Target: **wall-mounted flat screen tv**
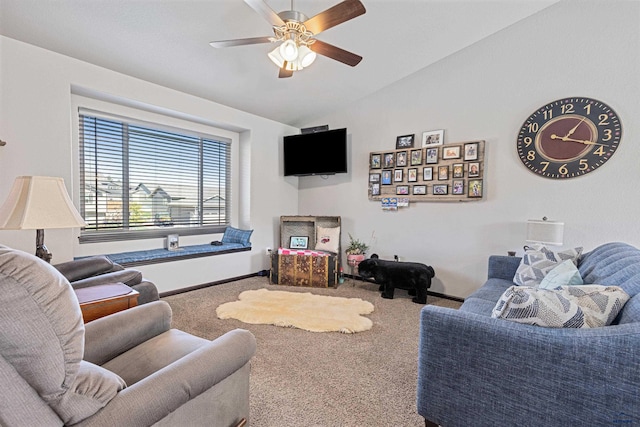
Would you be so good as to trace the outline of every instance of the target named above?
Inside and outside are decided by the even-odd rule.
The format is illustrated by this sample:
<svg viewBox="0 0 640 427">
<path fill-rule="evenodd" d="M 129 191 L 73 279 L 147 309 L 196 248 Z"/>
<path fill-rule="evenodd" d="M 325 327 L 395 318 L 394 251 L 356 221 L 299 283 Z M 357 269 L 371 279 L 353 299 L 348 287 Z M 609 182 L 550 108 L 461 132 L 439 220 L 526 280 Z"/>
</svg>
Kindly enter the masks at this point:
<svg viewBox="0 0 640 427">
<path fill-rule="evenodd" d="M 345 128 L 318 132 L 285 136 L 283 140 L 284 164 L 284 176 L 326 175 L 340 173 L 347 173 L 347 130 Z"/>
</svg>

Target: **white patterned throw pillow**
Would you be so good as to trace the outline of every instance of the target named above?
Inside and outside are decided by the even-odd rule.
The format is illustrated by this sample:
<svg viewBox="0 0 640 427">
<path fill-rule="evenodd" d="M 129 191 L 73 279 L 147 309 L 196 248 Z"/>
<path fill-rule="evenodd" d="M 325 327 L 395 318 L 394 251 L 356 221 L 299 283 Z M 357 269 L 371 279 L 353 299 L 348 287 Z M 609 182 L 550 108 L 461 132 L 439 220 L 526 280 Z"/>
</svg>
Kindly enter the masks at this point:
<svg viewBox="0 0 640 427">
<path fill-rule="evenodd" d="M 521 286 L 535 286 L 540 284 L 549 271 L 565 260 L 571 260 L 576 266 L 583 249 L 582 247 L 578 247 L 557 252 L 552 251 L 542 245 L 538 245 L 526 250 L 519 265 L 513 280 L 514 283 Z"/>
<path fill-rule="evenodd" d="M 335 253 L 339 253 L 340 235 L 340 227 L 334 227 L 328 228 L 317 226 L 317 236 L 316 240 L 315 249 Z"/>
<path fill-rule="evenodd" d="M 629 296 L 622 288 L 615 286 L 589 285 L 563 286 L 552 290 L 523 286 L 511 286 L 503 294 L 492 311 L 492 317 L 532 325 L 557 328 L 594 328 L 610 325 L 628 300 Z"/>
</svg>

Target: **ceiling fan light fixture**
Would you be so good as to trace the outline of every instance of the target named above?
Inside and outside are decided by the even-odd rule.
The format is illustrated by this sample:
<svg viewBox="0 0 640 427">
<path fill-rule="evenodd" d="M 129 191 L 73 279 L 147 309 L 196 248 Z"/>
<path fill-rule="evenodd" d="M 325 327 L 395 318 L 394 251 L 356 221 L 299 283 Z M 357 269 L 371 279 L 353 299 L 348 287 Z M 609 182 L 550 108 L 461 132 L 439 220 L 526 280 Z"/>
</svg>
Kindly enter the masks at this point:
<svg viewBox="0 0 640 427">
<path fill-rule="evenodd" d="M 302 45 L 299 49 L 299 54 L 298 56 L 301 67 L 307 67 L 311 65 L 315 60 L 317 56 L 315 52 L 314 52 L 306 46 Z"/>
<path fill-rule="evenodd" d="M 298 57 L 299 52 L 298 51 L 298 47 L 293 40 L 286 40 L 281 44 L 279 48 L 280 54 L 285 61 L 291 62 L 295 61 Z"/>
<path fill-rule="evenodd" d="M 285 60 L 284 59 L 280 53 L 280 47 L 278 46 L 272 51 L 268 54 L 269 59 L 279 68 L 282 68 L 284 64 Z"/>
</svg>

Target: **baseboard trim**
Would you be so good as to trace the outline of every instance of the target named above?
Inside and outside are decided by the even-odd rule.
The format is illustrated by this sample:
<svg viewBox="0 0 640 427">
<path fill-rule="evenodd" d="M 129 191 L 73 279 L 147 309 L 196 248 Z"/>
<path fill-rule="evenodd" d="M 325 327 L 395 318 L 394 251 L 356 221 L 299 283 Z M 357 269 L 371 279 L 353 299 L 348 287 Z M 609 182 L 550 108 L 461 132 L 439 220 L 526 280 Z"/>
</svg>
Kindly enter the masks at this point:
<svg viewBox="0 0 640 427">
<path fill-rule="evenodd" d="M 464 298 L 457 297 L 444 294 L 427 290 L 427 296 L 434 296 L 440 298 L 446 299 L 459 302 L 465 302 Z M 345 277 L 355 280 L 357 280 L 365 282 L 376 283 L 374 280 L 366 279 L 365 279 L 361 277 L 348 274 L 344 274 Z"/>
<path fill-rule="evenodd" d="M 251 274 L 225 279 L 218 281 L 205 283 L 188 287 L 159 293 L 160 298 L 166 297 L 179 294 L 210 287 L 249 278 L 257 276 L 261 276 L 261 272 L 257 272 Z"/>
<path fill-rule="evenodd" d="M 241 276 L 201 284 L 169 291 L 159 293 L 160 298 L 166 297 L 201 289 L 232 282 L 253 277 L 259 276 L 263 277 L 268 275 L 266 270 Z M 440 293 L 437 292 L 427 291 L 427 295 L 459 302 L 464 302 L 464 298 L 461 298 Z M 345 277 L 355 280 L 366 282 L 375 283 L 373 280 L 364 279 L 360 277 L 347 274 L 344 274 Z"/>
</svg>

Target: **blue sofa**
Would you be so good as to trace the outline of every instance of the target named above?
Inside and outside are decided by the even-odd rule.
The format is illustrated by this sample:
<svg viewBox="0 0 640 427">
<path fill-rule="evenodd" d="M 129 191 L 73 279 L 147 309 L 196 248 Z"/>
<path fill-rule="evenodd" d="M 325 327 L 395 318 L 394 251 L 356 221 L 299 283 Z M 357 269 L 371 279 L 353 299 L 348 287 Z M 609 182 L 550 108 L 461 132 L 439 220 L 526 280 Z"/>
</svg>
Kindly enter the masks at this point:
<svg viewBox="0 0 640 427">
<path fill-rule="evenodd" d="M 606 243 L 581 256 L 577 267 L 585 284 L 617 285 L 623 288 L 631 297 L 612 325 L 593 329 L 559 329 L 528 325 L 490 317 L 492 310 L 501 295 L 510 286 L 520 261 L 520 257 L 490 256 L 487 282 L 467 299 L 458 310 L 426 305 L 421 312 L 417 398 L 418 413 L 424 417 L 427 426 L 438 424 L 447 427 L 463 426 L 563 426 L 640 425 L 640 250 L 624 243 Z"/>
</svg>

